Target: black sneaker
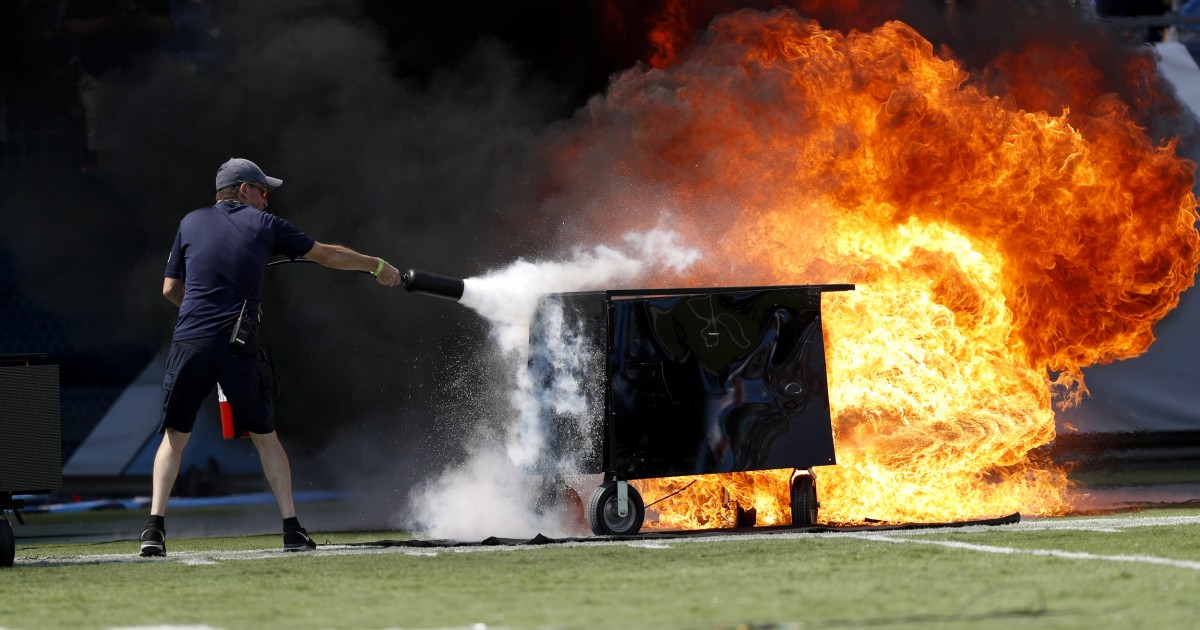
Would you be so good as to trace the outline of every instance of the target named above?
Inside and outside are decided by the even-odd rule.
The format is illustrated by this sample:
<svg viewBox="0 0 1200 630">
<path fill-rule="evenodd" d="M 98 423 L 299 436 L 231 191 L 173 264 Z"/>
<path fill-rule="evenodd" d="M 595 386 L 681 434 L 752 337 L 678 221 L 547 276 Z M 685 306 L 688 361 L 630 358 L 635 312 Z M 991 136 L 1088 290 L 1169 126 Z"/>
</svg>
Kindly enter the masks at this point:
<svg viewBox="0 0 1200 630">
<path fill-rule="evenodd" d="M 153 525 L 149 525 L 141 534 L 139 539 L 140 543 L 140 555 L 144 557 L 155 556 L 166 556 L 165 534 L 163 530 Z"/>
<path fill-rule="evenodd" d="M 285 530 L 283 537 L 285 552 L 291 552 L 315 550 L 317 545 L 308 535 L 304 528 Z"/>
</svg>

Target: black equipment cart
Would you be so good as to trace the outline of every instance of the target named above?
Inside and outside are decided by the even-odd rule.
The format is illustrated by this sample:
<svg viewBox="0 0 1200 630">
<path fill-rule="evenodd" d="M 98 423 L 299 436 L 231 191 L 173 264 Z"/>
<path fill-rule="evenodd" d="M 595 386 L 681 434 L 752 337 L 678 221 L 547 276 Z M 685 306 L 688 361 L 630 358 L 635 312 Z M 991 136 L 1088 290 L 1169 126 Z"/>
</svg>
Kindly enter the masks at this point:
<svg viewBox="0 0 1200 630">
<path fill-rule="evenodd" d="M 41 494 L 61 487 L 61 463 L 59 373 L 57 365 L 40 365 L 45 354 L 25 354 L 21 355 L 0 355 L 0 568 L 13 566 L 15 551 L 15 539 L 11 525 L 5 516 L 6 511 L 24 508 L 24 501 L 14 498 L 14 494 Z"/>
<path fill-rule="evenodd" d="M 591 529 L 598 535 L 637 533 L 644 519 L 644 502 L 628 480 L 794 468 L 791 488 L 793 525 L 813 524 L 817 517 L 816 483 L 811 467 L 835 464 L 820 306 L 823 292 L 854 290 L 851 284 L 695 289 L 617 290 L 542 295 L 531 327 L 529 367 L 550 452 L 578 472 L 604 474 L 604 481 L 592 494 L 584 510 Z"/>
</svg>

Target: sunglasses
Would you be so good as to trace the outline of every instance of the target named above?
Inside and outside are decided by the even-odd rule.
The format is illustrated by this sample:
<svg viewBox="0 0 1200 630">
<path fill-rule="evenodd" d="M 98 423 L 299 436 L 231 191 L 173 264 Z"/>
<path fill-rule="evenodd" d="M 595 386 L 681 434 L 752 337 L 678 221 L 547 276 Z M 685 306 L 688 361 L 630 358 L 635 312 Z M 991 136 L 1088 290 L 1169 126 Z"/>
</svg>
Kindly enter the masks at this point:
<svg viewBox="0 0 1200 630">
<path fill-rule="evenodd" d="M 266 199 L 271 189 L 249 182 L 244 182 L 248 185 L 254 188 L 259 190 L 264 199 Z"/>
</svg>

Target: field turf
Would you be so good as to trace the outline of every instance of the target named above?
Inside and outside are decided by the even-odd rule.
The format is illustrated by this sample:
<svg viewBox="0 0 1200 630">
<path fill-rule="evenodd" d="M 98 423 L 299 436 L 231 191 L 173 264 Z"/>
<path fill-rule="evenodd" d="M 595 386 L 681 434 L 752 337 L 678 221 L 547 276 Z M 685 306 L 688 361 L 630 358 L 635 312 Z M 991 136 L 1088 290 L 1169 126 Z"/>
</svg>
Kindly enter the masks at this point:
<svg viewBox="0 0 1200 630">
<path fill-rule="evenodd" d="M 517 546 L 389 547 L 356 544 L 404 537 L 396 532 L 313 533 L 322 546 L 313 553 L 282 554 L 279 536 L 171 539 L 166 559 L 139 559 L 134 540 L 97 543 L 18 542 L 16 566 L 0 570 L 0 629 L 196 626 L 231 628 L 1097 628 L 1118 627 L 1193 628 L 1200 624 L 1200 509 L 1176 507 L 1096 516 L 1025 520 L 1013 525 L 890 531 L 733 533 L 719 536 L 648 537 L 643 540 Z"/>
</svg>

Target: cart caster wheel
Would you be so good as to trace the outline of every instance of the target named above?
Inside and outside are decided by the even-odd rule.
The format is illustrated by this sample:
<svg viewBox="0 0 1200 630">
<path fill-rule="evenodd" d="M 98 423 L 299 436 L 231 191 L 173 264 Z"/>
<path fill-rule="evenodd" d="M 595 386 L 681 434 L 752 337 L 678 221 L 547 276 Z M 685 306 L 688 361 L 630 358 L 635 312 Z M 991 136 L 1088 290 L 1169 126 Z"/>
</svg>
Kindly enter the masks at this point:
<svg viewBox="0 0 1200 630">
<path fill-rule="evenodd" d="M 13 567 L 15 555 L 15 539 L 11 525 L 7 519 L 0 515 L 0 567 Z"/>
<path fill-rule="evenodd" d="M 540 516 L 550 516 L 560 519 L 562 523 L 570 526 L 573 531 L 581 535 L 585 533 L 589 527 L 586 521 L 584 502 L 576 490 L 568 485 L 558 477 L 543 484 L 533 506 L 534 513 Z"/>
<path fill-rule="evenodd" d="M 792 526 L 811 526 L 817 524 L 818 510 L 818 504 L 815 478 L 808 472 L 802 472 L 794 477 L 791 483 L 791 498 Z"/>
<path fill-rule="evenodd" d="M 626 535 L 635 534 L 639 531 L 644 519 L 645 510 L 642 498 L 633 486 L 628 486 L 626 515 L 622 518 L 618 513 L 617 482 L 609 481 L 599 486 L 590 497 L 586 510 L 587 521 L 593 533 L 597 535 Z"/>
</svg>

